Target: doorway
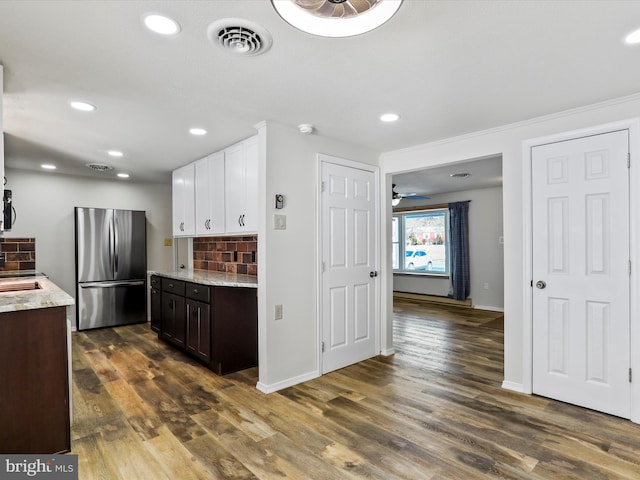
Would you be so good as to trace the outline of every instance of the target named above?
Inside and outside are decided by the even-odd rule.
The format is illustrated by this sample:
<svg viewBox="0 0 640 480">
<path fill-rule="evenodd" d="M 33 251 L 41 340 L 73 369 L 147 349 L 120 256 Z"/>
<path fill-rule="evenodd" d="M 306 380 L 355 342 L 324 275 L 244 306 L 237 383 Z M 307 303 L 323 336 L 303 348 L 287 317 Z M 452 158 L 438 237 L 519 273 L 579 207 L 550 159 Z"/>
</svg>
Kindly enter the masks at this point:
<svg viewBox="0 0 640 480">
<path fill-rule="evenodd" d="M 626 418 L 630 417 L 629 346 L 629 171 L 626 160 L 629 148 L 629 131 L 623 130 L 532 147 L 533 270 L 533 393 Z"/>
<path fill-rule="evenodd" d="M 321 183 L 319 214 L 320 248 L 321 262 L 319 286 L 320 330 L 320 366 L 323 374 L 372 357 L 379 352 L 378 332 L 379 328 L 379 296 L 378 263 L 379 259 L 378 230 L 378 168 L 326 155 L 318 154 Z"/>
<path fill-rule="evenodd" d="M 634 147 L 637 143 L 639 121 L 632 120 L 525 141 L 525 222 L 525 252 L 524 381 L 525 392 L 539 394 L 636 421 L 640 419 L 634 398 L 638 398 L 638 388 L 632 377 L 637 360 L 637 274 L 633 267 L 638 258 L 637 231 L 638 172 L 634 168 Z"/>
</svg>

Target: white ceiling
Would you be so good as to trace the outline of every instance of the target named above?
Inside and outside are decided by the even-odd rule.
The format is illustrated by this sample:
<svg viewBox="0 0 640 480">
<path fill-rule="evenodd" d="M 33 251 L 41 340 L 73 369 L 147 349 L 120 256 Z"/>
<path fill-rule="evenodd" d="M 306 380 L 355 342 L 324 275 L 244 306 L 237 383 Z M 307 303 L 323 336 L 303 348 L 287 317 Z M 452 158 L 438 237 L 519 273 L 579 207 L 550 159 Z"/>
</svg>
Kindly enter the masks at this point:
<svg viewBox="0 0 640 480">
<path fill-rule="evenodd" d="M 84 166 L 88 162 L 109 163 L 132 174 L 130 181 L 168 181 L 170 170 L 254 134 L 253 125 L 265 119 L 294 127 L 301 123 L 313 123 L 320 134 L 384 152 L 527 119 L 639 92 L 640 46 L 623 46 L 622 37 L 640 26 L 640 1 L 442 1 L 406 0 L 391 20 L 375 31 L 352 38 L 324 38 L 302 33 L 281 20 L 268 0 L 158 1 L 55 1 L 4 0 L 0 2 L 0 61 L 5 67 L 4 103 L 5 161 L 8 167 L 38 169 L 44 161 L 58 164 L 58 172 L 100 176 Z M 209 43 L 206 32 L 209 23 L 228 17 L 248 19 L 264 27 L 273 37 L 273 47 L 263 55 L 245 58 L 232 56 Z M 141 15 L 153 11 L 170 15 L 182 25 L 181 34 L 165 38 L 142 28 Z M 95 113 L 81 113 L 67 108 L 71 99 L 87 100 L 99 107 Z M 382 124 L 377 116 L 390 110 L 402 116 L 396 124 Z M 210 131 L 206 137 L 191 137 L 186 130 L 199 125 Z M 121 149 L 126 155 L 117 161 L 105 156 L 108 149 Z"/>
<path fill-rule="evenodd" d="M 485 158 L 475 159 L 450 165 L 393 175 L 392 182 L 396 185 L 395 191 L 400 194 L 412 194 L 429 197 L 434 195 L 502 186 L 502 156 L 492 156 Z M 411 206 L 411 197 L 401 202 L 402 207 Z M 461 178 L 450 176 L 459 173 L 469 173 L 468 177 Z"/>
</svg>

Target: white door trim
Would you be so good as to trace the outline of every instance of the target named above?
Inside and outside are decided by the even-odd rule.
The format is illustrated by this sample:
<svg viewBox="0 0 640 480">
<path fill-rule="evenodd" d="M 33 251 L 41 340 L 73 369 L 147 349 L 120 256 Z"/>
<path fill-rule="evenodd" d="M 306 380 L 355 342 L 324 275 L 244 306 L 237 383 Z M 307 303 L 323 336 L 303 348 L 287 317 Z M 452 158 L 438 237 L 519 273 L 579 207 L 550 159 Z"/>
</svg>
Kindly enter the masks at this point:
<svg viewBox="0 0 640 480">
<path fill-rule="evenodd" d="M 640 230 L 640 158 L 640 117 L 527 140 L 523 142 L 523 182 L 522 187 L 523 217 L 523 308 L 522 315 L 523 329 L 522 348 L 523 356 L 522 391 L 531 395 L 533 384 L 533 336 L 532 267 L 532 217 L 533 213 L 532 194 L 532 156 L 531 149 L 535 146 L 621 130 L 629 130 L 631 162 L 630 177 L 630 254 L 632 266 L 630 278 L 630 341 L 631 363 L 635 378 L 631 387 L 631 420 L 636 423 L 640 423 L 640 321 L 639 317 L 640 311 Z"/>
<path fill-rule="evenodd" d="M 346 167 L 358 169 L 373 173 L 376 189 L 374 201 L 377 214 L 374 217 L 374 230 L 376 237 L 374 256 L 376 270 L 380 272 L 381 233 L 380 224 L 380 195 L 381 189 L 379 167 L 333 156 L 328 154 L 318 153 L 316 161 L 316 186 L 317 197 L 316 204 L 316 243 L 315 247 L 316 263 L 316 273 L 317 337 L 317 355 L 318 375 L 323 375 L 322 354 L 321 346 L 322 338 L 323 303 L 322 278 L 322 241 L 323 237 L 322 218 L 322 165 L 326 162 Z M 375 336 L 375 351 L 378 355 L 381 350 L 381 337 L 382 337 L 380 316 L 381 300 L 381 276 L 379 272 L 374 289 L 375 324 L 374 328 Z"/>
</svg>

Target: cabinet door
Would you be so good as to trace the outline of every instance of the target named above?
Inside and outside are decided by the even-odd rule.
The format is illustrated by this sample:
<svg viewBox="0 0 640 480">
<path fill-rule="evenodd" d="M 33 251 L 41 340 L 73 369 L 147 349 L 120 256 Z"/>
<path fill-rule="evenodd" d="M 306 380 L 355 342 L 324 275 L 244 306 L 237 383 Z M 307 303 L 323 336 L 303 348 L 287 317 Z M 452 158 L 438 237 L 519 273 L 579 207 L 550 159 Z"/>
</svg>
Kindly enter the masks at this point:
<svg viewBox="0 0 640 480">
<path fill-rule="evenodd" d="M 150 316 L 151 330 L 156 332 L 160 332 L 162 315 L 162 307 L 161 290 L 157 288 L 151 288 L 150 312 Z"/>
<path fill-rule="evenodd" d="M 186 302 L 186 312 L 187 316 L 186 323 L 186 348 L 188 352 L 194 355 L 199 359 L 209 362 L 211 357 L 211 324 L 210 307 L 208 304 L 188 299 Z"/>
<path fill-rule="evenodd" d="M 226 233 L 236 233 L 243 232 L 241 215 L 243 214 L 246 194 L 245 187 L 245 161 L 242 143 L 232 146 L 225 150 L 225 217 Z"/>
<path fill-rule="evenodd" d="M 247 232 L 257 232 L 258 228 L 258 136 L 249 139 L 244 142 L 245 174 L 245 198 L 243 216 L 244 230 Z"/>
<path fill-rule="evenodd" d="M 194 181 L 195 167 L 192 163 L 174 171 L 172 177 L 173 218 L 173 236 L 191 236 L 195 234 L 195 204 Z"/>
<path fill-rule="evenodd" d="M 226 233 L 257 233 L 258 221 L 258 137 L 254 136 L 225 150 L 225 196 L 226 218 Z"/>
<path fill-rule="evenodd" d="M 185 298 L 174 294 L 163 292 L 162 297 L 162 326 L 160 334 L 162 338 L 184 347 L 185 343 L 186 323 Z"/>
<path fill-rule="evenodd" d="M 195 231 L 196 235 L 205 235 L 209 234 L 211 218 L 211 207 L 209 181 L 209 165 L 208 156 L 195 163 L 195 216 Z"/>
<path fill-rule="evenodd" d="M 225 232 L 225 152 L 218 152 L 208 157 L 208 180 L 210 211 L 209 234 L 219 234 Z"/>
</svg>

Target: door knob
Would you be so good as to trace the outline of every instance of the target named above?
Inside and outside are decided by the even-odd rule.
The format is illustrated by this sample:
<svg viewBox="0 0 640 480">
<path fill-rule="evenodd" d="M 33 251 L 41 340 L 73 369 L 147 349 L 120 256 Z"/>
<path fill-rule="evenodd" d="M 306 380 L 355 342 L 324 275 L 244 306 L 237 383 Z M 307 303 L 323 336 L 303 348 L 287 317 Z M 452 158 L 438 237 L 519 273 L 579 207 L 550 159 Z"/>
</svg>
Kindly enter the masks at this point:
<svg viewBox="0 0 640 480">
<path fill-rule="evenodd" d="M 371 271 L 370 273 L 370 277 L 373 278 L 378 276 L 378 272 L 376 271 Z"/>
<path fill-rule="evenodd" d="M 539 289 L 544 289 L 546 286 L 546 282 L 545 282 L 541 280 L 536 282 L 536 287 Z"/>
</svg>

